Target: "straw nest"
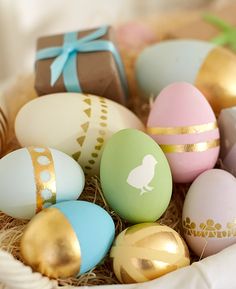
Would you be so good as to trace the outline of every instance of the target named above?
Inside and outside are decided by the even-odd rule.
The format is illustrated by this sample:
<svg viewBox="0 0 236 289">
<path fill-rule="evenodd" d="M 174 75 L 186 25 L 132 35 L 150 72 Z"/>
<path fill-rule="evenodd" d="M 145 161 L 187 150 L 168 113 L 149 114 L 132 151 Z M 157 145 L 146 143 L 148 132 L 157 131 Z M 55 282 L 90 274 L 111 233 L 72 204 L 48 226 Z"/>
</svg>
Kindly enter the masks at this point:
<svg viewBox="0 0 236 289">
<path fill-rule="evenodd" d="M 10 130 L 7 141 L 7 145 L 2 155 L 3 155 L 20 147 L 15 138 L 13 130 L 15 116 L 22 105 L 37 96 L 33 88 L 33 84 L 34 80 L 32 75 L 29 76 L 20 76 L 5 94 L 5 98 L 7 102 L 9 124 Z M 0 248 L 12 253 L 14 257 L 21 260 L 19 245 L 22 233 L 28 221 L 14 219 L 0 212 Z M 77 286 L 88 285 L 97 285 L 114 284 L 118 283 L 113 272 L 111 261 L 108 255 L 105 260 L 93 270 L 77 278 L 70 278 L 63 280 L 58 280 L 60 285 L 72 285 Z M 89 202 L 93 202 L 103 207 L 112 216 L 116 226 L 116 235 L 126 228 L 129 224 L 125 222 L 107 205 L 102 193 L 98 177 L 93 177 L 86 180 L 86 186 L 80 198 Z M 136 87 L 133 74 L 134 70 L 134 63 L 139 51 L 135 51 L 135 53 L 127 53 L 127 51 L 123 51 L 125 65 L 131 90 L 131 94 L 129 108 L 132 110 L 145 122 L 150 109 L 150 104 L 136 97 L 137 95 Z M 183 202 L 184 198 L 189 186 L 187 185 L 174 185 L 174 189 L 172 199 L 167 210 L 158 222 L 169 226 L 177 231 L 181 234 L 181 218 Z"/>
</svg>

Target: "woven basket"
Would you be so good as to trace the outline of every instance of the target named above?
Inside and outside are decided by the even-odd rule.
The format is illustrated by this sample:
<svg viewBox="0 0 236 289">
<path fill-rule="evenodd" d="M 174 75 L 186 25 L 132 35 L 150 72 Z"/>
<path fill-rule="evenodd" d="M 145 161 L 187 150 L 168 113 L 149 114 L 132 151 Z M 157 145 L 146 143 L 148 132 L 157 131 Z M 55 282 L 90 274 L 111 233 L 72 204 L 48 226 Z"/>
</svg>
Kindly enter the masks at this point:
<svg viewBox="0 0 236 289">
<path fill-rule="evenodd" d="M 0 212 L 0 289 L 11 288 L 31 289 L 35 288 L 44 289 L 56 288 L 60 285 L 64 288 L 77 288 L 69 285 L 81 286 L 86 285 L 93 285 L 96 289 L 98 284 L 100 289 L 105 285 L 107 289 L 119 288 L 124 289 L 133 288 L 137 289 L 142 288 L 147 289 L 152 288 L 165 289 L 169 288 L 186 289 L 211 289 L 236 288 L 231 281 L 234 277 L 234 273 L 233 266 L 225 266 L 225 263 L 229 265 L 234 262 L 236 255 L 236 245 L 228 248 L 216 255 L 195 263 L 188 267 L 178 270 L 156 280 L 141 284 L 133 285 L 110 285 L 117 282 L 112 272 L 108 258 L 101 270 L 99 268 L 92 271 L 76 280 L 72 278 L 65 280 L 50 280 L 38 273 L 32 273 L 31 268 L 25 266 L 16 259 L 20 259 L 19 248 L 19 241 L 26 222 L 14 220 Z M 19 147 L 14 135 L 13 127 L 16 114 L 24 104 L 37 96 L 33 87 L 34 79 L 33 75 L 23 75 L 14 80 L 0 97 L 0 107 L 3 111 L 0 112 L 4 114 L 4 147 L 2 142 L 0 148 L 0 157 Z M 192 12 L 181 12 L 164 15 L 158 18 L 152 17 L 145 21 L 156 33 L 159 39 L 165 38 L 166 35 L 175 28 L 187 25 L 199 17 L 199 11 Z M 137 98 L 136 84 L 134 78 L 134 64 L 138 54 L 145 44 L 134 52 L 126 49 L 121 50 L 128 76 L 129 84 L 131 88 L 131 96 L 130 107 L 137 115 L 145 121 L 149 110 L 149 104 Z M 165 214 L 159 222 L 163 223 L 175 229 L 181 233 L 181 228 L 180 224 L 183 200 L 189 186 L 175 186 L 173 197 L 168 209 Z M 107 209 L 101 197 L 99 187 L 99 180 L 96 178 L 88 180 L 86 189 L 91 201 L 99 200 L 99 204 Z M 127 225 L 119 220 L 119 219 L 115 219 L 118 234 Z M 103 276 L 104 268 L 109 268 L 110 273 Z M 185 281 L 191 279 L 191 284 Z M 197 261 L 193 256 L 192 261 Z"/>
</svg>

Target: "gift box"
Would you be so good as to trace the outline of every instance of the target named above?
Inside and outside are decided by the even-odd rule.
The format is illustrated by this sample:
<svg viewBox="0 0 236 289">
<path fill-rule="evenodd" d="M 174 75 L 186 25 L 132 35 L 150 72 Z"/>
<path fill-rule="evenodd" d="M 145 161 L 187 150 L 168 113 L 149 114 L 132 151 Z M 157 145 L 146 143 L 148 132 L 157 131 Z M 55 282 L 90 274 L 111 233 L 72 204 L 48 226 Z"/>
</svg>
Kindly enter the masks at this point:
<svg viewBox="0 0 236 289">
<path fill-rule="evenodd" d="M 127 96 L 127 86 L 125 74 L 121 58 L 116 47 L 113 30 L 111 27 L 99 27 L 101 28 L 83 31 L 67 33 L 63 35 L 56 35 L 39 38 L 37 45 L 37 51 L 35 69 L 35 87 L 38 95 L 42 95 L 60 92 L 79 92 L 88 93 L 108 98 L 125 105 Z"/>
<path fill-rule="evenodd" d="M 65 280 L 50 280 L 38 273 L 34 272 L 19 261 L 13 258 L 14 257 L 20 260 L 19 251 L 19 241 L 22 235 L 22 231 L 27 222 L 15 220 L 0 213 L 0 269 L 0 287 L 19 288 L 51 288 L 70 288 L 88 288 L 87 285 L 100 285 L 91 288 L 108 288 L 113 289 L 122 288 L 130 288 L 145 289 L 158 288 L 162 289 L 169 288 L 194 289 L 211 287 L 212 289 L 235 288 L 235 283 L 234 279 L 235 275 L 234 265 L 236 253 L 236 245 L 226 249 L 222 252 L 198 262 L 193 263 L 191 266 L 172 272 L 167 275 L 152 281 L 140 284 L 118 285 L 110 269 L 110 264 L 108 259 L 97 268 L 77 279 L 73 278 Z M 180 218 L 182 209 L 182 203 L 188 186 L 178 186 L 172 200 L 167 212 L 162 218 L 160 222 L 181 231 L 181 222 Z M 9 93 L 8 98 L 12 100 L 11 110 L 13 105 L 18 106 L 22 105 L 26 98 L 31 99 L 32 84 L 26 78 L 23 82 L 20 78 L 19 85 L 15 87 L 14 92 Z M 164 38 L 169 29 L 174 24 L 177 28 L 177 22 L 189 17 L 189 12 L 186 12 L 185 17 L 167 17 L 163 14 L 162 18 L 154 16 L 157 22 L 153 22 L 153 26 L 162 27 L 162 33 L 160 36 Z M 103 203 L 99 194 L 98 181 L 96 178 L 88 183 L 85 193 L 85 199 L 98 202 L 97 197 L 102 204 Z M 144 120 L 147 107 L 147 105 L 142 103 L 139 108 L 139 114 Z M 8 145 L 8 151 L 18 148 L 18 144 L 11 141 Z M 124 224 L 119 221 L 117 226 L 121 230 Z M 165 25 L 160 21 L 164 18 L 166 21 Z M 192 258 L 192 262 L 200 260 Z M 9 124 L 14 123 L 13 117 Z M 131 60 L 135 62 L 135 55 Z M 50 77 L 50 71 L 49 67 L 48 76 Z M 134 94 L 133 100 L 138 95 Z M 86 286 L 84 287 L 72 287 L 74 286 Z M 9 140 L 14 139 L 14 135 Z M 124 54 L 127 59 L 127 53 Z M 150 268 L 146 266 L 144 269 Z"/>
</svg>

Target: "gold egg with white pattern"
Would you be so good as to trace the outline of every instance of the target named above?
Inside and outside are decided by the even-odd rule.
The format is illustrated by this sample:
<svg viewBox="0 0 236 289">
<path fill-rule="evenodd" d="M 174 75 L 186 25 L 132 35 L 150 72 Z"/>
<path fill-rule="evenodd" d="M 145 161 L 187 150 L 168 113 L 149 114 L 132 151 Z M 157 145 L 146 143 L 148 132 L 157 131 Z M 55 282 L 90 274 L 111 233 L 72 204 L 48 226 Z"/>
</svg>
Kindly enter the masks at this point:
<svg viewBox="0 0 236 289">
<path fill-rule="evenodd" d="M 156 223 L 141 223 L 128 228 L 119 234 L 116 239 L 111 251 L 110 256 L 113 260 L 113 270 L 118 280 L 122 283 L 139 283 L 149 281 L 155 279 L 179 268 L 187 266 L 190 264 L 189 252 L 186 243 L 177 232 L 167 226 Z"/>
</svg>

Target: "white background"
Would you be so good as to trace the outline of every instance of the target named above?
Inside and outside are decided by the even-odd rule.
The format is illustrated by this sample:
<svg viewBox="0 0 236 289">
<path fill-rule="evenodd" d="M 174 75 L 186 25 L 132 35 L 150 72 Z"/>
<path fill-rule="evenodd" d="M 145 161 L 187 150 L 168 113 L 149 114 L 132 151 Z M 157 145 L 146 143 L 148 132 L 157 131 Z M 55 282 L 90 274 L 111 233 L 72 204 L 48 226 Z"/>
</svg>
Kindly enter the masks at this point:
<svg viewBox="0 0 236 289">
<path fill-rule="evenodd" d="M 206 6 L 228 0 L 0 0 L 0 85 L 7 79 L 25 71 L 29 71 L 33 70 L 33 62 L 35 51 L 36 38 L 40 35 L 63 32 L 103 24 L 124 22 L 135 17 L 145 16 L 150 13 L 160 13 L 165 10 L 191 8 Z"/>
</svg>

